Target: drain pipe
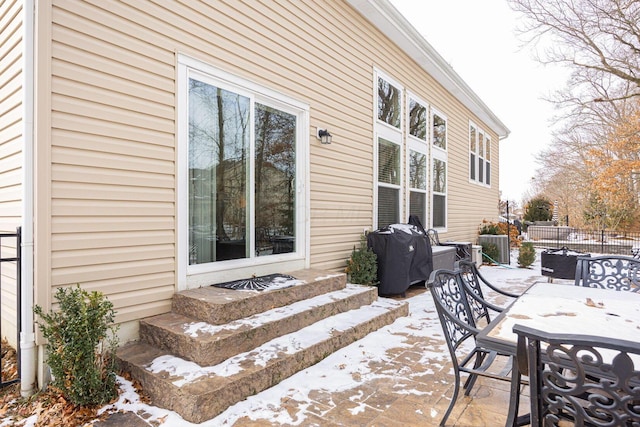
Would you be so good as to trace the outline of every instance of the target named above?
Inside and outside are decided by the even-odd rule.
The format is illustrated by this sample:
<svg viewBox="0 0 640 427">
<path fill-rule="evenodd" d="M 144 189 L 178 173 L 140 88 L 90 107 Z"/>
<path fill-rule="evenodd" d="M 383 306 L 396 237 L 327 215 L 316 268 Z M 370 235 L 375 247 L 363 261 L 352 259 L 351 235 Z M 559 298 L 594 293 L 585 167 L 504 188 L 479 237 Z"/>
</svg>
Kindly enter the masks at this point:
<svg viewBox="0 0 640 427">
<path fill-rule="evenodd" d="M 34 270 L 33 266 L 34 238 L 33 218 L 34 214 L 34 134 L 35 98 L 34 60 L 35 50 L 34 37 L 35 27 L 34 23 L 35 17 L 34 0 L 25 0 L 23 6 L 23 23 L 24 27 L 23 42 L 23 129 L 22 202 L 23 206 L 22 219 L 21 272 L 22 283 L 21 292 L 21 321 L 20 342 L 21 396 L 26 397 L 31 395 L 35 392 L 36 384 L 36 374 L 37 350 L 35 342 L 34 315 L 33 311 L 34 301 Z"/>
</svg>

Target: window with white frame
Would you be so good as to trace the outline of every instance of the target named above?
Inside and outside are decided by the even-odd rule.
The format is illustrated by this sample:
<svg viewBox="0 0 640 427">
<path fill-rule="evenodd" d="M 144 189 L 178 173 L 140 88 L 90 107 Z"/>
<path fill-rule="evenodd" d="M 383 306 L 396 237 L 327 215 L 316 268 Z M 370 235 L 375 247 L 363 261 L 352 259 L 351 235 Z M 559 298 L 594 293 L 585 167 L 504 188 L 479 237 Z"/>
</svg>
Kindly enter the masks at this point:
<svg viewBox="0 0 640 427">
<path fill-rule="evenodd" d="M 377 94 L 376 130 L 377 140 L 376 150 L 377 154 L 376 161 L 377 165 L 376 218 L 378 228 L 400 222 L 400 208 L 402 189 L 402 167 L 401 163 L 402 155 L 402 87 L 387 77 L 376 74 Z"/>
<path fill-rule="evenodd" d="M 474 124 L 470 122 L 469 127 L 469 178 L 471 182 L 488 186 L 491 186 L 491 140 L 487 133 Z"/>
<path fill-rule="evenodd" d="M 427 112 L 427 108 L 423 102 L 417 100 L 409 93 L 408 108 L 408 157 L 407 161 L 408 167 L 409 215 L 414 215 L 418 217 L 422 224 L 427 224 L 427 201 L 428 197 L 427 178 L 428 168 L 427 125 L 428 121 Z"/>
<path fill-rule="evenodd" d="M 432 161 L 432 188 L 431 227 L 440 229 L 447 228 L 447 177 L 447 120 L 445 116 L 434 109 L 431 115 Z"/>
<path fill-rule="evenodd" d="M 447 162 L 437 158 L 433 158 L 433 173 L 432 177 L 433 187 L 432 218 L 432 227 L 437 228 L 446 228 L 447 224 L 447 202 Z"/>
<path fill-rule="evenodd" d="M 266 261 L 269 257 L 301 256 L 305 246 L 304 214 L 305 197 L 298 192 L 300 178 L 304 177 L 304 148 L 303 135 L 307 129 L 306 120 L 308 108 L 281 95 L 205 65 L 206 71 L 181 64 L 180 79 L 184 122 L 181 126 L 185 144 L 182 179 L 187 181 L 180 186 L 186 205 L 180 208 L 186 235 L 185 242 L 189 266 L 198 267 L 202 273 L 202 267 L 228 261 L 238 262 L 242 260 L 255 263 L 258 258 Z"/>
</svg>

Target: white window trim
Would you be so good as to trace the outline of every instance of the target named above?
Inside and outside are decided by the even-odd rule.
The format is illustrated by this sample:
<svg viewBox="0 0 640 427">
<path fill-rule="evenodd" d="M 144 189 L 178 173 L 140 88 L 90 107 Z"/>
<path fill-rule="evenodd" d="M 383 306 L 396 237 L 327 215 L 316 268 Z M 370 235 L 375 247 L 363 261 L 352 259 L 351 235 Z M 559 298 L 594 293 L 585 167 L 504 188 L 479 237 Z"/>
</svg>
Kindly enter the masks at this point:
<svg viewBox="0 0 640 427">
<path fill-rule="evenodd" d="M 430 208 L 431 204 L 430 200 L 431 194 L 430 188 L 431 184 L 431 177 L 429 176 L 431 169 L 430 164 L 430 152 L 429 148 L 430 134 L 430 105 L 420 97 L 408 90 L 406 92 L 405 123 L 407 123 L 406 130 L 406 148 L 405 163 L 407 166 L 407 172 L 405 178 L 405 211 L 407 216 L 410 211 L 410 194 L 412 191 L 419 192 L 424 192 L 427 205 L 424 208 L 426 217 L 422 218 L 423 226 L 430 223 Z M 426 190 L 416 189 L 410 186 L 409 166 L 410 154 L 412 150 L 426 155 Z M 426 110 L 426 134 L 424 140 L 420 139 L 409 133 L 409 119 L 410 109 L 409 107 L 411 98 L 412 99 L 422 105 Z"/>
<path fill-rule="evenodd" d="M 449 137 L 449 124 L 448 117 L 438 109 L 431 107 L 429 116 L 430 120 L 429 127 L 430 131 L 429 134 L 431 154 L 429 174 L 430 204 L 430 221 L 429 223 L 431 228 L 435 228 L 440 232 L 446 232 L 448 229 L 448 202 L 449 180 L 449 164 L 448 159 Z M 433 170 L 434 160 L 439 160 L 445 162 L 445 192 L 443 193 L 433 191 Z M 433 116 L 437 115 L 445 121 L 445 133 L 446 137 L 445 144 L 446 149 L 444 149 L 433 144 Z M 445 227 L 434 226 L 433 221 L 434 215 L 433 208 L 434 210 L 433 194 L 445 196 L 445 210 L 444 214 L 445 218 Z"/>
<path fill-rule="evenodd" d="M 177 243 L 176 247 L 177 273 L 177 289 L 184 290 L 222 281 L 237 279 L 250 274 L 271 274 L 275 263 L 285 272 L 310 267 L 310 222 L 309 167 L 309 105 L 292 99 L 280 93 L 236 76 L 186 55 L 179 54 L 177 68 L 177 127 L 176 222 Z M 296 176 L 297 180 L 296 197 L 298 204 L 296 210 L 296 241 L 297 251 L 292 253 L 225 261 L 196 265 L 189 265 L 188 260 L 188 140 L 188 78 L 192 75 L 251 98 L 252 110 L 256 101 L 295 115 L 298 120 L 296 140 L 297 164 Z M 250 222 L 252 228 L 254 219 L 252 212 Z M 251 143 L 253 147 L 253 132 Z"/>
<path fill-rule="evenodd" d="M 427 145 L 430 140 L 430 105 L 420 97 L 411 92 L 412 91 L 406 90 L 405 123 L 407 123 L 406 130 L 407 140 L 410 142 L 414 142 L 423 144 Z M 425 139 L 423 140 L 411 134 L 409 128 L 410 100 L 413 100 L 417 102 L 425 108 L 426 108 L 426 132 Z"/>
<path fill-rule="evenodd" d="M 402 139 L 406 121 L 404 115 L 406 110 L 404 100 L 400 99 L 400 129 L 378 119 L 378 78 L 383 78 L 398 89 L 402 97 L 406 97 L 405 87 L 387 74 L 374 67 L 373 80 L 373 96 L 374 104 L 373 108 L 374 128 L 374 169 L 373 184 L 374 188 L 373 215 L 373 228 L 378 230 L 378 187 L 398 188 L 399 194 L 399 202 L 398 209 L 400 222 L 405 214 L 403 207 L 403 187 L 407 186 L 404 178 L 404 152 L 406 151 Z M 399 185 L 386 184 L 378 182 L 378 175 L 379 137 L 396 144 L 400 147 L 400 152 L 399 156 L 400 162 L 399 168 L 400 178 Z"/>
<path fill-rule="evenodd" d="M 492 188 L 492 179 L 489 173 L 489 183 L 487 184 L 486 164 L 493 165 L 491 160 L 486 161 L 486 151 L 488 145 L 490 152 L 492 152 L 491 147 L 491 143 L 492 139 L 488 133 L 472 121 L 469 121 L 467 150 L 468 154 L 467 161 L 467 175 L 469 183 L 488 188 Z M 475 168 L 475 178 L 471 180 L 470 157 L 471 152 L 469 144 L 470 139 L 471 127 L 475 128 L 476 136 Z M 480 137 L 481 133 L 483 137 L 484 151 L 484 156 L 482 157 L 483 167 L 483 180 L 479 181 L 479 168 L 480 160 L 479 149 Z"/>
</svg>

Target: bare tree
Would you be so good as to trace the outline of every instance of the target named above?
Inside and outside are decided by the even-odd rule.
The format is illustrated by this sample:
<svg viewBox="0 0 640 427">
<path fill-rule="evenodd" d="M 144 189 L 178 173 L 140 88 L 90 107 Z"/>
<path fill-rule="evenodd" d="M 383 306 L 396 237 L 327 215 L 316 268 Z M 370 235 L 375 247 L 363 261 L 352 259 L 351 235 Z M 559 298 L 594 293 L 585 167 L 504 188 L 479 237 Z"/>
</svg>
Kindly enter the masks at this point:
<svg viewBox="0 0 640 427">
<path fill-rule="evenodd" d="M 553 136 L 554 145 L 536 158 L 541 165 L 536 178 L 536 192 L 564 204 L 573 224 L 609 219 L 609 226 L 615 227 L 631 219 L 634 207 L 633 202 L 624 191 L 613 191 L 618 182 L 623 190 L 638 166 L 629 164 L 635 148 L 628 143 L 623 146 L 622 125 L 637 116 L 638 102 L 640 98 L 640 0 L 507 0 L 512 8 L 522 14 L 520 36 L 525 43 L 534 49 L 537 58 L 541 63 L 563 65 L 570 70 L 570 77 L 565 88 L 548 99 L 558 107 L 557 126 Z"/>
<path fill-rule="evenodd" d="M 514 10 L 523 14 L 521 34 L 524 40 L 537 48 L 538 60 L 543 63 L 555 63 L 567 65 L 572 70 L 569 85 L 571 94 L 567 94 L 565 101 L 572 99 L 580 104 L 589 101 L 619 100 L 640 95 L 640 2 L 636 0 L 508 0 Z M 591 99 L 586 99 L 585 95 L 592 95 Z"/>
</svg>

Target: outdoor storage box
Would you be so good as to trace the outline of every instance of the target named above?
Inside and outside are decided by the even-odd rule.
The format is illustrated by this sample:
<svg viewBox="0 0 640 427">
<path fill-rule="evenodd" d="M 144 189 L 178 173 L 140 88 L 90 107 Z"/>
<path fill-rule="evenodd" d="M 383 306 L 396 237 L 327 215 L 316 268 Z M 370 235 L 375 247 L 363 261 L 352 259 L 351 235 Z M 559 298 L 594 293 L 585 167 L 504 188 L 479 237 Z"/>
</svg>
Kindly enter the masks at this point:
<svg viewBox="0 0 640 427">
<path fill-rule="evenodd" d="M 585 254 L 577 251 L 572 251 L 565 247 L 558 249 L 546 249 L 541 254 L 541 274 L 550 278 L 567 279 L 574 279 L 575 275 L 577 260 L 577 256 L 585 256 Z M 590 256 L 588 253 L 586 256 Z"/>
</svg>

